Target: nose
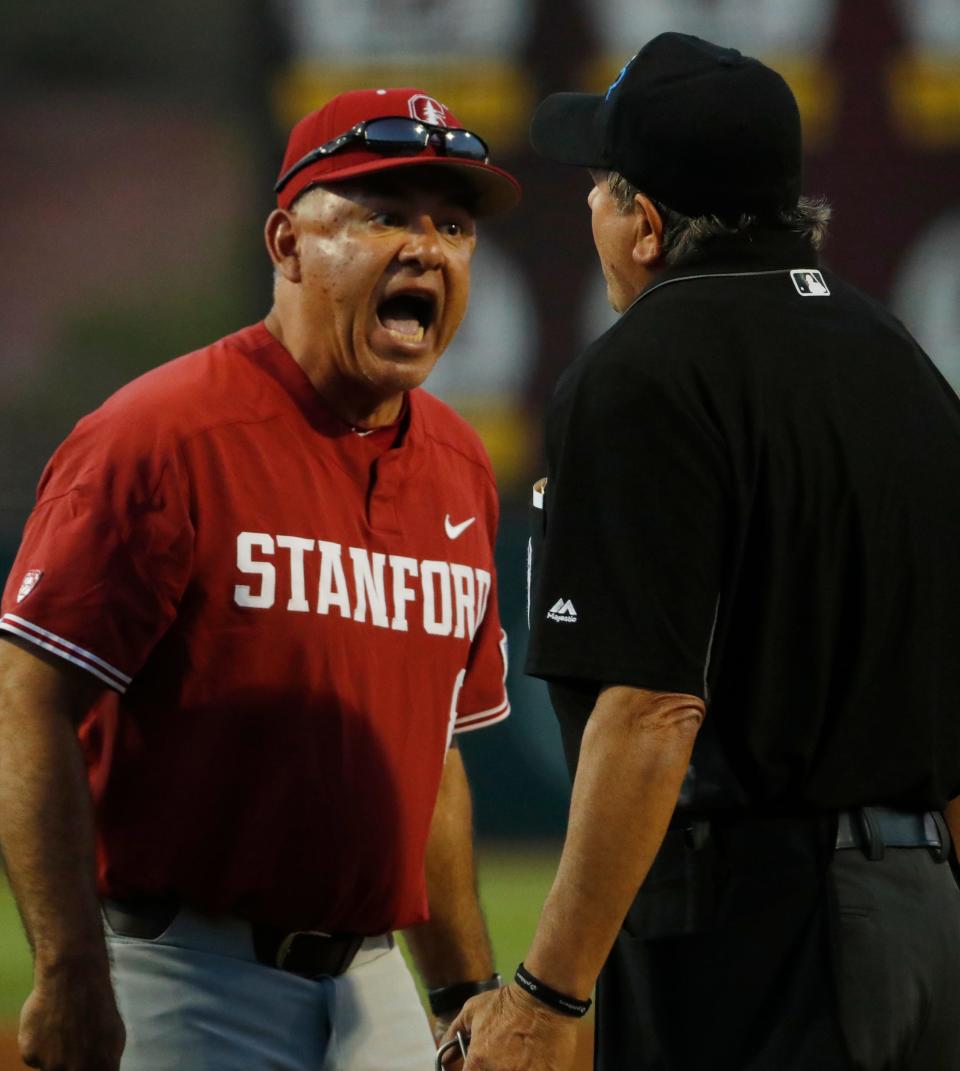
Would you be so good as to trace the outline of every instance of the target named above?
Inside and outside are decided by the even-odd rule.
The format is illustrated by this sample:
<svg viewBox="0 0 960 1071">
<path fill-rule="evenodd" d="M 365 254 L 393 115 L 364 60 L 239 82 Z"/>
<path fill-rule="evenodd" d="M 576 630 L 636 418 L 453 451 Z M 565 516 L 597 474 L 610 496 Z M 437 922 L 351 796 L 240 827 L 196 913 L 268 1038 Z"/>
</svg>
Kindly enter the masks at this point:
<svg viewBox="0 0 960 1071">
<path fill-rule="evenodd" d="M 440 235 L 431 217 L 425 214 L 410 222 L 407 232 L 407 236 L 399 255 L 400 262 L 404 264 L 418 265 L 422 270 L 434 270 L 442 266 L 444 259 L 444 253 Z"/>
</svg>

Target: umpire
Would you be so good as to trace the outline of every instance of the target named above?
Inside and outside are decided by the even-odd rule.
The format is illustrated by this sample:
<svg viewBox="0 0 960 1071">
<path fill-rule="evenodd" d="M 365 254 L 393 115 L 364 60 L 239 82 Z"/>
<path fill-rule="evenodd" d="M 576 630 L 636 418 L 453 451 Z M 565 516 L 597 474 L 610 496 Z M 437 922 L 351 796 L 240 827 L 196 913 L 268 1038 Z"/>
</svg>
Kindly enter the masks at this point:
<svg viewBox="0 0 960 1071">
<path fill-rule="evenodd" d="M 960 896 L 947 861 L 960 821 L 951 802 L 960 789 L 960 404 L 906 329 L 874 302 L 818 265 L 829 210 L 801 196 L 801 132 L 796 102 L 782 78 L 756 60 L 695 38 L 668 32 L 651 41 L 626 65 L 604 96 L 557 93 L 533 117 L 532 143 L 547 158 L 592 169 L 591 224 L 612 305 L 623 315 L 562 377 L 547 419 L 548 482 L 534 494 L 542 546 L 535 556 L 528 671 L 548 681 L 575 779 L 567 843 L 533 943 L 513 985 L 470 1001 L 455 1026 L 473 1030 L 469 1069 L 564 1068 L 597 975 L 597 1068 L 739 1071 L 953 1070 L 960 1067 Z"/>
</svg>

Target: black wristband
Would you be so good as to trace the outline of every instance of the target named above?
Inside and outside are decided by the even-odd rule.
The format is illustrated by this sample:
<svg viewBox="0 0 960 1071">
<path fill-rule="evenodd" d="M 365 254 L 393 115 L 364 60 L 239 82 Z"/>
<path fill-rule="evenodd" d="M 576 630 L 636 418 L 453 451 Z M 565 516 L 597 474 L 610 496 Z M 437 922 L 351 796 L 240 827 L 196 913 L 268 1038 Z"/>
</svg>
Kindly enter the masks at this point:
<svg viewBox="0 0 960 1071">
<path fill-rule="evenodd" d="M 428 990 L 428 996 L 431 1012 L 436 1016 L 442 1016 L 454 1011 L 458 1011 L 468 999 L 481 993 L 499 988 L 502 984 L 500 975 L 496 973 L 489 978 L 481 981 L 467 981 Z"/>
<path fill-rule="evenodd" d="M 584 1001 L 569 996 L 551 988 L 531 974 L 522 963 L 517 968 L 514 981 L 522 988 L 531 995 L 554 1010 L 569 1017 L 582 1018 L 592 1005 L 592 1000 L 588 998 Z"/>
</svg>

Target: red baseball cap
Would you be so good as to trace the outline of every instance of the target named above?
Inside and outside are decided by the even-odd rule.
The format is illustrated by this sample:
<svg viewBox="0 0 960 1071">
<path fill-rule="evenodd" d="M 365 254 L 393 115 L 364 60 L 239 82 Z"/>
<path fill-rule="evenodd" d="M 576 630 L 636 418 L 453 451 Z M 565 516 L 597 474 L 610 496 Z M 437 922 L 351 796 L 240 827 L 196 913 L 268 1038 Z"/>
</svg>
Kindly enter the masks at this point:
<svg viewBox="0 0 960 1071">
<path fill-rule="evenodd" d="M 321 108 L 305 116 L 292 128 L 278 179 L 277 206 L 287 209 L 304 189 L 319 183 L 333 183 L 369 173 L 406 166 L 442 166 L 454 169 L 468 181 L 477 194 L 476 215 L 489 215 L 510 209 L 520 200 L 521 188 L 517 180 L 504 170 L 485 161 L 444 154 L 433 141 L 408 153 L 392 151 L 388 154 L 372 150 L 359 140 L 335 152 L 312 161 L 296 171 L 281 185 L 283 177 L 311 152 L 351 130 L 360 122 L 385 117 L 411 118 L 432 126 L 453 130 L 464 128 L 447 107 L 421 90 L 414 88 L 353 90 L 338 95 Z"/>
</svg>

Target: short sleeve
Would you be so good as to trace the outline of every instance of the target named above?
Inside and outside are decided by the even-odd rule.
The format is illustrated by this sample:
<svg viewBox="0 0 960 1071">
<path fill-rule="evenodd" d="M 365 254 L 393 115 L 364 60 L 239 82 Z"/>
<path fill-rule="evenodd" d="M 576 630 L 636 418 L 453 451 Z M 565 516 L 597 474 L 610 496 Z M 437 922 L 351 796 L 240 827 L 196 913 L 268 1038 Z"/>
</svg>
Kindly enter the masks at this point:
<svg viewBox="0 0 960 1071">
<path fill-rule="evenodd" d="M 457 733 L 484 727 L 504 719 L 511 713 L 506 684 L 508 665 L 507 638 L 501 625 L 498 605 L 496 572 L 478 570 L 478 623 L 471 646 L 467 665 L 460 678 L 454 696 L 453 731 Z M 489 510 L 490 521 L 488 528 L 492 555 L 496 532 L 497 512 L 495 489 L 492 489 Z"/>
<path fill-rule="evenodd" d="M 54 456 L 42 477 L 36 505 L 30 517 L 3 596 L 0 630 L 24 639 L 86 670 L 118 692 L 124 692 L 174 618 L 191 569 L 193 534 L 188 505 L 189 496 L 176 447 L 168 449 L 143 425 L 105 421 L 98 413 L 83 420 Z"/>
<path fill-rule="evenodd" d="M 653 374 L 623 358 L 587 361 L 559 387 L 548 421 L 549 477 L 543 495 L 538 560 L 532 564 L 531 632 L 527 672 L 549 680 L 581 680 L 687 693 L 705 698 L 708 654 L 718 606 L 723 551 L 726 467 L 724 448 L 695 379 L 681 367 L 673 374 Z"/>
</svg>

